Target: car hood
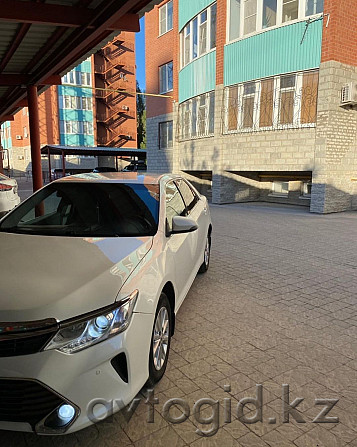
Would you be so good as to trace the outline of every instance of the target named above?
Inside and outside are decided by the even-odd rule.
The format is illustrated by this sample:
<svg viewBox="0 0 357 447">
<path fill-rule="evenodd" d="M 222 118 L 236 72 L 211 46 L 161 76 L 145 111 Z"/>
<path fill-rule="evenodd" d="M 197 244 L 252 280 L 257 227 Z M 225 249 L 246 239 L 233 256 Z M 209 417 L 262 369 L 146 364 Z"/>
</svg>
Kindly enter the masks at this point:
<svg viewBox="0 0 357 447">
<path fill-rule="evenodd" d="M 38 320 L 48 318 L 54 318 L 60 321 L 92 311 L 111 304 L 115 301 L 119 290 L 152 246 L 152 237 L 84 238 L 24 235 L 4 233 L 0 233 L 0 244 L 2 256 L 2 264 L 0 272 L 0 322 L 13 322 Z"/>
</svg>

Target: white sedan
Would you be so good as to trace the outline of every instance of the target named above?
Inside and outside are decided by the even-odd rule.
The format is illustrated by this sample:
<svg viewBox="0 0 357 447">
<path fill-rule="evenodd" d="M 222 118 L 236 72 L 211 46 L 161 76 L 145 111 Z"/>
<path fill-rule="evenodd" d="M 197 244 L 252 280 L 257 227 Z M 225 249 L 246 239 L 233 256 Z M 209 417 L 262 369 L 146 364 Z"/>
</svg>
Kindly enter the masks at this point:
<svg viewBox="0 0 357 447">
<path fill-rule="evenodd" d="M 0 245 L 6 260 L 1 267 L 0 322 L 0 429 L 34 432 L 40 434 L 63 434 L 79 430 L 128 404 L 145 384 L 152 385 L 161 379 L 166 368 L 176 315 L 198 272 L 205 272 L 209 265 L 212 227 L 207 200 L 185 179 L 171 175 L 151 175 L 143 173 L 90 173 L 64 178 L 47 185 L 16 208 L 0 221 Z"/>
<path fill-rule="evenodd" d="M 16 180 L 10 178 L 0 173 L 0 217 L 7 213 L 7 212 L 11 210 L 20 203 L 20 198 L 18 195 L 18 186 Z"/>
</svg>

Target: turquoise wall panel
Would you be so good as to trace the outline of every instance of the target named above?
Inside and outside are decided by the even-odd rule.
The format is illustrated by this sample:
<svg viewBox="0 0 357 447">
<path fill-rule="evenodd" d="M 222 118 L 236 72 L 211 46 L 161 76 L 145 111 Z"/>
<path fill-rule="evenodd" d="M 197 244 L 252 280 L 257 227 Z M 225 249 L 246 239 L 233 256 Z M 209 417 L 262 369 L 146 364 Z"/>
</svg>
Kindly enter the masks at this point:
<svg viewBox="0 0 357 447">
<path fill-rule="evenodd" d="M 89 60 L 87 60 L 83 62 L 74 68 L 75 71 L 86 72 L 90 73 L 92 71 L 91 68 L 91 61 Z"/>
<path fill-rule="evenodd" d="M 179 31 L 183 28 L 187 22 L 195 16 L 201 11 L 214 2 L 216 0 L 179 0 Z"/>
<path fill-rule="evenodd" d="M 93 122 L 93 111 L 74 109 L 59 109 L 59 118 L 60 120 L 73 121 L 88 121 Z"/>
<path fill-rule="evenodd" d="M 179 73 L 179 101 L 180 103 L 190 98 L 215 89 L 216 77 L 216 52 L 215 50 L 195 60 L 182 69 Z"/>
<path fill-rule="evenodd" d="M 92 135 L 76 134 L 60 134 L 61 145 L 72 146 L 95 146 L 94 141 L 94 136 Z"/>
<path fill-rule="evenodd" d="M 11 135 L 10 133 L 10 137 L 6 138 L 2 136 L 1 145 L 2 143 L 3 149 L 8 149 L 12 147 L 12 142 Z M 5 135 L 6 129 L 10 129 L 11 125 L 10 121 L 7 121 L 1 125 L 1 128 L 3 131 Z M 11 131 L 6 131 L 8 132 L 10 132 Z"/>
<path fill-rule="evenodd" d="M 224 85 L 230 85 L 256 79 L 263 78 L 284 73 L 306 70 L 319 67 L 321 58 L 321 46 L 323 21 L 319 20 L 310 24 L 307 29 L 304 39 L 303 38 L 306 26 L 306 21 L 285 26 L 261 33 L 251 37 L 234 42 L 225 46 L 224 55 Z"/>
<path fill-rule="evenodd" d="M 67 86 L 59 86 L 58 89 L 58 94 L 61 95 L 80 96 L 91 97 L 93 94 L 93 90 L 90 88 L 83 88 Z"/>
</svg>

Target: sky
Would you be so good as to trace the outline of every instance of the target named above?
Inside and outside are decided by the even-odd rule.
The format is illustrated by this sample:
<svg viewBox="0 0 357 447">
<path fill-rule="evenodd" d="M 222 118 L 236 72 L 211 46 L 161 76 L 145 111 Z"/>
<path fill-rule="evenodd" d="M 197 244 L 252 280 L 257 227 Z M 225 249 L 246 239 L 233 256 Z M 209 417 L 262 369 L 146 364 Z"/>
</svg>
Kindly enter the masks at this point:
<svg viewBox="0 0 357 447">
<path fill-rule="evenodd" d="M 141 90 L 145 92 L 145 25 L 144 16 L 140 20 L 140 32 L 136 34 L 136 64 L 137 68 L 136 75 Z"/>
</svg>

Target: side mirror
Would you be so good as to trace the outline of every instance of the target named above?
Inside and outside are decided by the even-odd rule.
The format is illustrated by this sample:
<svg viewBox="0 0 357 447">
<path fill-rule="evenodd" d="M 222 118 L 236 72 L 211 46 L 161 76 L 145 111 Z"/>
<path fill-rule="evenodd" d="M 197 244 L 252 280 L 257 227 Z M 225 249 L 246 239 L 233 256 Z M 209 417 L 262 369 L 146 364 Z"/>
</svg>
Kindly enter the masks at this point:
<svg viewBox="0 0 357 447">
<path fill-rule="evenodd" d="M 197 225 L 196 221 L 188 217 L 178 216 L 174 216 L 172 222 L 172 229 L 171 234 L 175 234 L 186 233 L 192 232 L 198 229 L 198 225 Z"/>
</svg>

